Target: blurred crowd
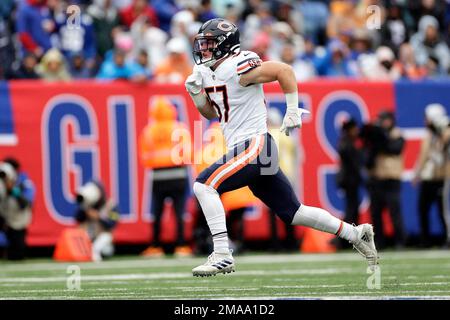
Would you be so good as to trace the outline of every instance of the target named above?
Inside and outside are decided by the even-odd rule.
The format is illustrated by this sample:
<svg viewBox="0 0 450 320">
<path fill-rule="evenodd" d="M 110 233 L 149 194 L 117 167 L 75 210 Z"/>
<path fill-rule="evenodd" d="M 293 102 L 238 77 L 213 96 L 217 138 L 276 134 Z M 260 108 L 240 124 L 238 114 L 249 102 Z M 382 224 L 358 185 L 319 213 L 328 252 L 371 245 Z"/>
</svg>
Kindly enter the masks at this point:
<svg viewBox="0 0 450 320">
<path fill-rule="evenodd" d="M 191 49 L 192 41 L 202 23 L 212 18 L 223 17 L 237 24 L 240 29 L 242 49 L 255 51 L 264 60 L 278 60 L 293 65 L 298 81 L 305 81 L 320 77 L 345 77 L 381 80 L 440 78 L 448 76 L 450 64 L 450 1 L 439 0 L 249 0 L 3 0 L 0 3 L 0 79 L 45 79 L 51 81 L 64 81 L 89 78 L 108 79 L 125 79 L 141 82 L 149 80 L 166 83 L 182 83 L 193 67 Z M 79 14 L 69 6 L 74 4 L 80 8 Z"/>
</svg>

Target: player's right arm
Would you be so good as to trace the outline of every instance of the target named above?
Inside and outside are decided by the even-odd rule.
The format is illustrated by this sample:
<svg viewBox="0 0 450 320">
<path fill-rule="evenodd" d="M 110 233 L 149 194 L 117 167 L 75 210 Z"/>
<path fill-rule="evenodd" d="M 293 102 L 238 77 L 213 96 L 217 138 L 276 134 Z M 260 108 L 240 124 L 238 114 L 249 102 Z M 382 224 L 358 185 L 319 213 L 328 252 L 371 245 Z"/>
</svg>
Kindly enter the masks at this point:
<svg viewBox="0 0 450 320">
<path fill-rule="evenodd" d="M 203 116 L 208 120 L 219 117 L 216 111 L 203 91 L 203 83 L 201 74 L 194 66 L 194 71 L 187 79 L 185 83 L 186 89 L 190 95 L 196 107 L 202 116 Z"/>
</svg>

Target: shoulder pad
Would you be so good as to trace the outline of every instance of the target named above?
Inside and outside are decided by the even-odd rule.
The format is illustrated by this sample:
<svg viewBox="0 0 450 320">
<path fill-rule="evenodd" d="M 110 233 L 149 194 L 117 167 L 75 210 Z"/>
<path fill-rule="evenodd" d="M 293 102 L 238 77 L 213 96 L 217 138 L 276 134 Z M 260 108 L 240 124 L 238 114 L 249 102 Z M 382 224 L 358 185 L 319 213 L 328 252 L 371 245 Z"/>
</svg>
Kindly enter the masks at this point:
<svg viewBox="0 0 450 320">
<path fill-rule="evenodd" d="M 235 58 L 239 59 L 236 66 L 236 71 L 238 75 L 240 75 L 244 74 L 257 67 L 261 65 L 262 61 L 259 56 L 255 53 L 251 51 L 243 51 Z"/>
</svg>

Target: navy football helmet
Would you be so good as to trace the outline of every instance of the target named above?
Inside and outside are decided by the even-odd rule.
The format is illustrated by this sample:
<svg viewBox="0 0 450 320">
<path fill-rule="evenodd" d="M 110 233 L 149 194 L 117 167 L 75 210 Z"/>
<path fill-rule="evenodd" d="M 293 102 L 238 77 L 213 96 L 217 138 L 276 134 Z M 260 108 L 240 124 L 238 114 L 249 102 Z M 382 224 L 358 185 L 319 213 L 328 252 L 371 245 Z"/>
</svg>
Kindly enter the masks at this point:
<svg viewBox="0 0 450 320">
<path fill-rule="evenodd" d="M 197 65 L 203 64 L 208 67 L 212 66 L 219 60 L 235 52 L 240 49 L 239 31 L 235 24 L 221 18 L 217 18 L 206 21 L 200 28 L 199 31 L 194 40 L 193 51 L 194 60 Z"/>
</svg>

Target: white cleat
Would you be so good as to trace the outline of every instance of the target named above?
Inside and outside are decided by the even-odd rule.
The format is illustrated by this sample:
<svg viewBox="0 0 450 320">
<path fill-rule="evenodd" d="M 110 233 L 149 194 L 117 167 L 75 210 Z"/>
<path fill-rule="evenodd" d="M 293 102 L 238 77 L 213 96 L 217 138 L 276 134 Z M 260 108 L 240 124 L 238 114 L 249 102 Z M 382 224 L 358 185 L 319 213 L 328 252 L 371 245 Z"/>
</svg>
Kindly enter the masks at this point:
<svg viewBox="0 0 450 320">
<path fill-rule="evenodd" d="M 374 241 L 374 233 L 372 225 L 368 224 L 362 224 L 355 227 L 357 234 L 357 238 L 358 240 L 354 242 L 350 241 L 354 248 L 366 259 L 371 270 L 374 270 L 378 264 L 378 259 L 379 259 L 376 247 Z"/>
<path fill-rule="evenodd" d="M 193 269 L 192 268 L 193 276 L 210 276 L 215 275 L 219 273 L 230 273 L 235 271 L 234 259 L 231 253 L 222 254 L 213 252 L 209 256 L 205 264 L 199 266 Z"/>
</svg>

